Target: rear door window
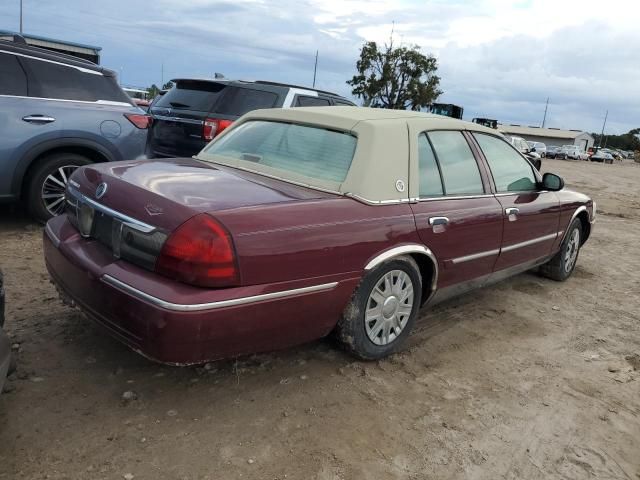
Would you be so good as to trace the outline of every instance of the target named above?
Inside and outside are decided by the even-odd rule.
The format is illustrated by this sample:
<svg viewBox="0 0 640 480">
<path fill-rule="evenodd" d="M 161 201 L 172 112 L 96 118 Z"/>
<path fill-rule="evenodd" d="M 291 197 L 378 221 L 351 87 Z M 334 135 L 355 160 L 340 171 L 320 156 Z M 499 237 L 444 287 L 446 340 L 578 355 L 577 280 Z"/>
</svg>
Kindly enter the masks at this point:
<svg viewBox="0 0 640 480">
<path fill-rule="evenodd" d="M 28 95 L 32 97 L 71 100 L 88 101 L 92 102 L 99 101 L 113 101 L 131 103 L 129 98 L 118 86 L 114 77 L 108 77 L 99 72 L 88 69 L 83 69 L 51 62 L 29 58 L 21 58 L 20 61 L 27 73 Z"/>
<path fill-rule="evenodd" d="M 274 107 L 278 99 L 278 95 L 276 93 L 246 88 L 231 87 L 228 87 L 224 97 L 216 108 L 216 112 L 221 114 L 241 116 L 250 111 L 261 109 Z"/>
<path fill-rule="evenodd" d="M 211 111 L 215 103 L 226 87 L 225 84 L 217 82 L 193 80 L 187 80 L 183 81 L 178 81 L 175 86 L 171 89 L 159 99 L 155 106 L 166 108 L 173 108 L 198 111 L 207 112 Z"/>
<path fill-rule="evenodd" d="M 27 96 L 27 83 L 26 76 L 15 55 L 4 53 L 0 53 L 0 95 Z"/>
<path fill-rule="evenodd" d="M 484 194 L 484 189 L 478 166 L 469 145 L 461 132 L 457 131 L 431 131 L 428 135 L 436 155 L 441 171 L 446 195 L 467 195 Z"/>
<path fill-rule="evenodd" d="M 329 100 L 325 98 L 298 95 L 294 106 L 300 107 L 321 106 L 329 106 L 330 104 Z"/>
</svg>

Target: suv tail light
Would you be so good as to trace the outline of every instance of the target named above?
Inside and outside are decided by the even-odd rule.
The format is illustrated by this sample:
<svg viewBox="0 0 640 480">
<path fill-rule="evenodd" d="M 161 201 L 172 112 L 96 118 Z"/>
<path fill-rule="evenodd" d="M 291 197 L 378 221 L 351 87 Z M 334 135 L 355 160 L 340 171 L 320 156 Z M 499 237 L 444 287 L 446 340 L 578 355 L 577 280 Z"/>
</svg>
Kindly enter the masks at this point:
<svg viewBox="0 0 640 480">
<path fill-rule="evenodd" d="M 168 237 L 163 246 L 155 266 L 155 272 L 189 284 L 205 287 L 226 287 L 235 285 L 239 283 L 239 273 L 233 243 L 230 235 L 224 227 L 212 217 L 206 214 L 199 214 L 182 224 Z"/>
<path fill-rule="evenodd" d="M 203 124 L 203 139 L 207 141 L 211 140 L 225 129 L 231 125 L 234 121 L 229 120 L 210 118 L 206 118 Z"/>
<path fill-rule="evenodd" d="M 135 126 L 140 129 L 145 129 L 149 128 L 152 122 L 152 117 L 148 115 L 142 114 L 124 114 L 125 117 Z"/>
</svg>

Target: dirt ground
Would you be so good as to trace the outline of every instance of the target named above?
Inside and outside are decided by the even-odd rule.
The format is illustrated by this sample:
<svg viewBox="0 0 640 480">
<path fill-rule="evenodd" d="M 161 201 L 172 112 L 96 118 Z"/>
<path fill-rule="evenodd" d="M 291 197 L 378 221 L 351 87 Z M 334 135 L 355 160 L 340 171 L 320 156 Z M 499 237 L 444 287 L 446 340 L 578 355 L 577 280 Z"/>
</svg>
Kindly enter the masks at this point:
<svg viewBox="0 0 640 480">
<path fill-rule="evenodd" d="M 562 175 L 570 186 L 592 195 L 600 209 L 595 231 L 582 252 L 573 278 L 561 284 L 527 273 L 424 312 L 405 352 L 376 363 L 355 361 L 326 340 L 287 351 L 210 364 L 208 368 L 170 368 L 151 363 L 104 334 L 78 312 L 62 305 L 47 278 L 41 252 L 41 228 L 5 208 L 0 213 L 0 265 L 5 271 L 8 308 L 7 330 L 16 344 L 19 370 L 8 383 L 9 392 L 0 396 L 0 479 L 460 479 L 639 479 L 640 470 L 640 164 L 609 165 L 547 160 L 544 168 Z"/>
</svg>

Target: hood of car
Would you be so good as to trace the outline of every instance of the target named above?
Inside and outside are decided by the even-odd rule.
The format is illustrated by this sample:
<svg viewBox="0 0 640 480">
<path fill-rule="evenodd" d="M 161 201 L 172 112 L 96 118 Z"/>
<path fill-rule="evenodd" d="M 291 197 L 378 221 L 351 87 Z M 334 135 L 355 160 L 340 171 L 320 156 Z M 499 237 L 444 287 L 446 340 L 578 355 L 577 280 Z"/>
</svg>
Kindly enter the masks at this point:
<svg viewBox="0 0 640 480">
<path fill-rule="evenodd" d="M 223 167 L 191 159 L 185 158 L 122 162 L 102 163 L 79 168 L 70 179 L 70 186 L 89 199 L 118 212 L 158 227 L 172 229 L 195 214 L 204 212 L 213 213 L 217 211 L 283 202 L 288 202 L 321 198 L 328 195 L 321 192 L 262 176 L 245 172 L 228 167 Z"/>
</svg>

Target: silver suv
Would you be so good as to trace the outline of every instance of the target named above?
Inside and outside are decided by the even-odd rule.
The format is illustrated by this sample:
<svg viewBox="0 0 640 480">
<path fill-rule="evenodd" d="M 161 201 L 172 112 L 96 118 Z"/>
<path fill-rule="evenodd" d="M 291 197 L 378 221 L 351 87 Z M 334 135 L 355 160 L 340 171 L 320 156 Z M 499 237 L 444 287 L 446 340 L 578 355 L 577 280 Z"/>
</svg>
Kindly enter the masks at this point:
<svg viewBox="0 0 640 480">
<path fill-rule="evenodd" d="M 64 211 L 64 195 L 67 179 L 77 167 L 95 162 L 135 159 L 144 155 L 151 118 L 133 104 L 117 83 L 114 73 L 89 61 L 27 45 L 19 36 L 13 42 L 0 40 L 0 169 L 0 202 L 24 201 L 32 216 L 41 221 Z"/>
</svg>

